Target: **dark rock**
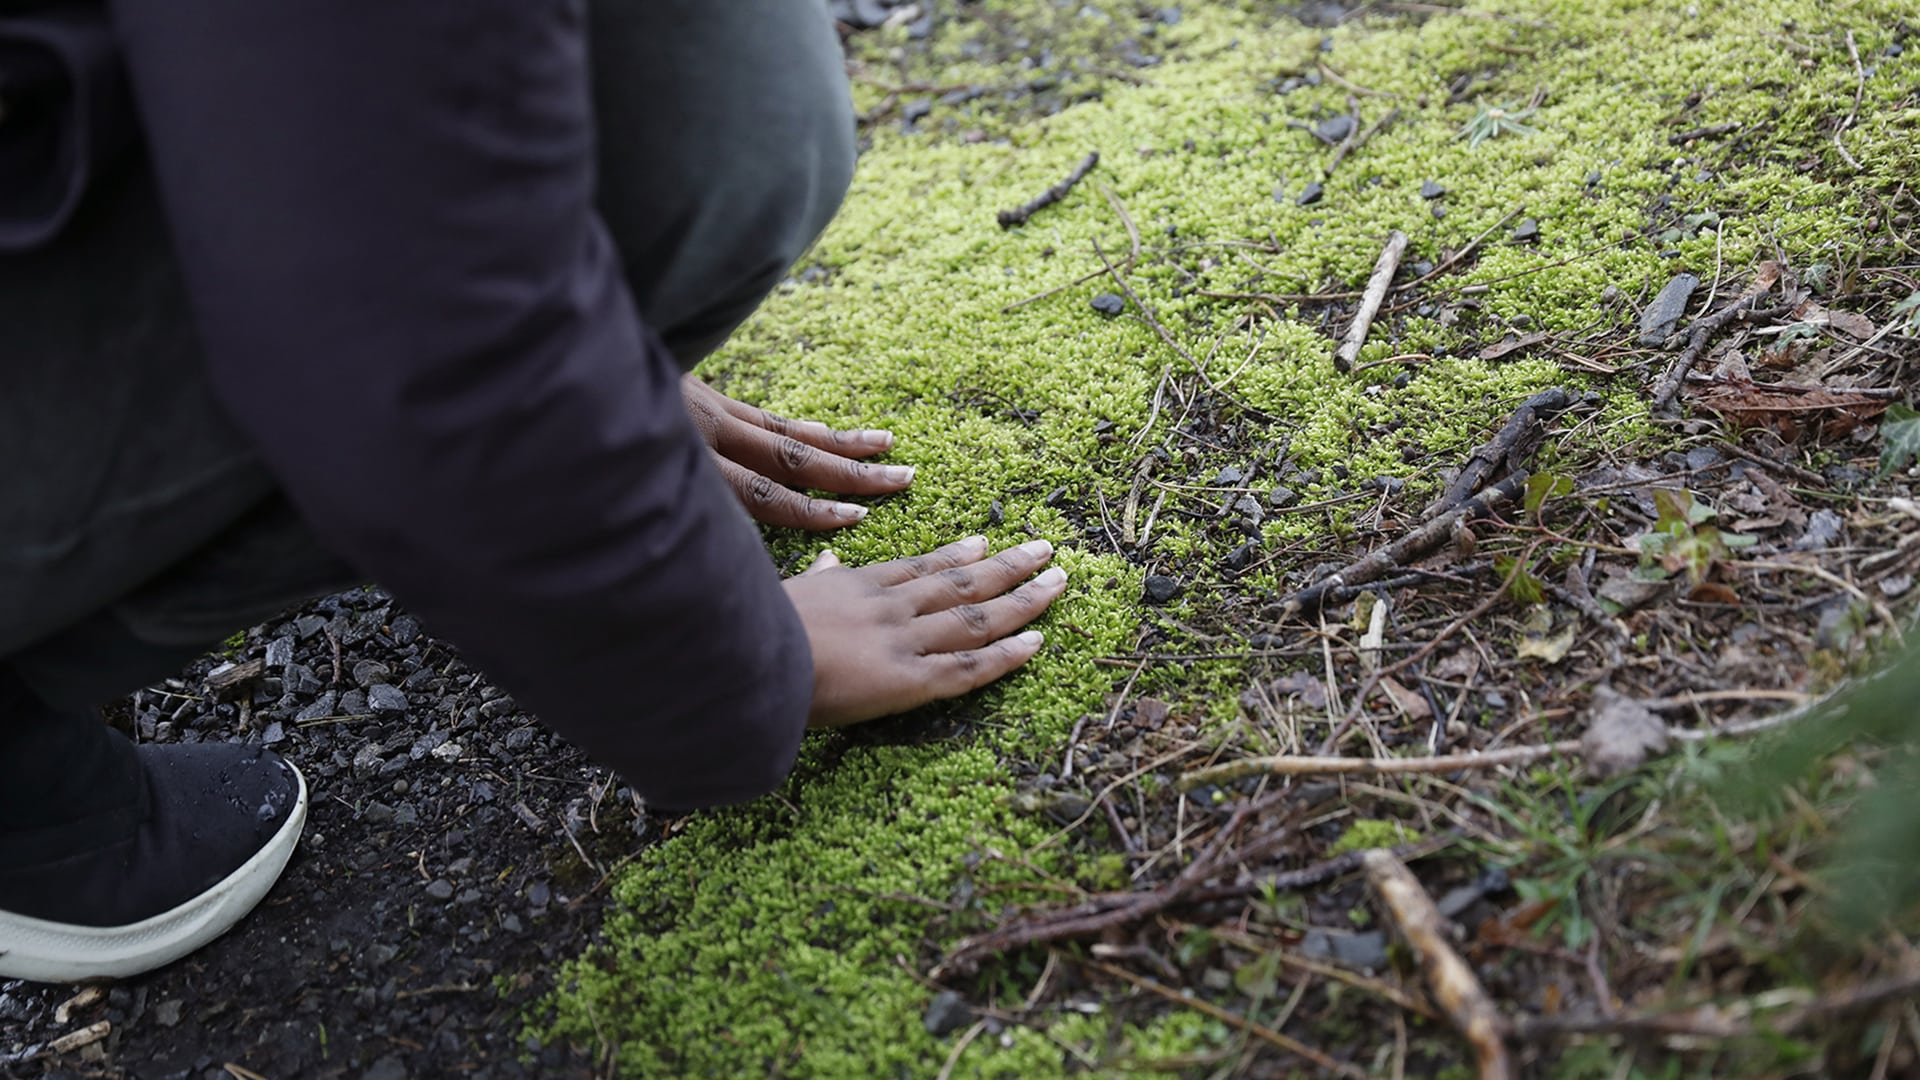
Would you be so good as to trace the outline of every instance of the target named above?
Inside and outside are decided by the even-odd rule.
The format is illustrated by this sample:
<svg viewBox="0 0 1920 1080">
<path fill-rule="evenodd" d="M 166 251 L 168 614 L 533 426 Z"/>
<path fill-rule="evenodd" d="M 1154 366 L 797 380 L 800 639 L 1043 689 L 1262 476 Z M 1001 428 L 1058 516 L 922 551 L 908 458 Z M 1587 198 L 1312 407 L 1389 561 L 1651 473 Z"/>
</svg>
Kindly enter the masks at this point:
<svg viewBox="0 0 1920 1080">
<path fill-rule="evenodd" d="M 377 660 L 366 659 L 354 663 L 351 674 L 354 683 L 362 689 L 367 689 L 375 684 L 389 681 L 392 672 L 389 666 Z"/>
<path fill-rule="evenodd" d="M 933 108 L 933 100 L 928 97 L 920 97 L 911 100 L 902 105 L 901 112 L 903 123 L 911 125 L 930 114 Z"/>
<path fill-rule="evenodd" d="M 279 721 L 273 721 L 267 726 L 262 735 L 261 744 L 270 747 L 276 745 L 285 740 L 286 736 L 284 725 Z"/>
<path fill-rule="evenodd" d="M 305 696 L 319 693 L 324 685 L 311 668 L 299 663 L 289 663 L 285 669 L 283 679 L 283 693 Z"/>
<path fill-rule="evenodd" d="M 1522 220 L 1515 229 L 1512 235 L 1513 241 L 1523 243 L 1533 242 L 1539 238 L 1540 232 L 1538 223 L 1536 219 L 1530 217 Z"/>
<path fill-rule="evenodd" d="M 1725 461 L 1725 455 L 1716 448 L 1709 446 L 1700 446 L 1689 449 L 1684 456 L 1685 465 L 1688 470 L 1698 472 L 1711 468 Z"/>
<path fill-rule="evenodd" d="M 306 641 L 322 631 L 327 624 L 327 620 L 317 615 L 310 614 L 301 616 L 294 620 L 294 629 L 299 640 Z"/>
<path fill-rule="evenodd" d="M 1681 273 L 1674 276 L 1661 290 L 1642 312 L 1640 333 L 1636 342 L 1643 348 L 1657 348 L 1664 344 L 1684 313 L 1691 295 L 1701 282 L 1694 274 Z"/>
<path fill-rule="evenodd" d="M 1151 604 L 1165 604 L 1174 599 L 1180 592 L 1181 585 L 1178 579 L 1165 575 L 1153 574 L 1147 576 L 1144 583 L 1144 599 Z"/>
<path fill-rule="evenodd" d="M 180 1023 L 183 1005 L 180 1000 L 169 1000 L 162 1002 L 155 1006 L 153 1013 L 154 1019 L 160 1026 L 170 1028 Z"/>
<path fill-rule="evenodd" d="M 1307 206 L 1312 205 L 1320 201 L 1324 193 L 1324 186 L 1321 182 L 1315 181 L 1307 185 L 1296 200 L 1297 204 L 1301 206 Z"/>
<path fill-rule="evenodd" d="M 404 712 L 409 708 L 409 702 L 407 696 L 395 686 L 384 682 L 371 685 L 366 692 L 368 707 L 377 712 Z"/>
<path fill-rule="evenodd" d="M 392 823 L 400 827 L 407 827 L 416 825 L 419 821 L 419 813 L 417 808 L 412 802 L 403 802 L 393 809 Z"/>
<path fill-rule="evenodd" d="M 486 701 L 480 706 L 479 714 L 483 719 L 492 720 L 511 715 L 517 708 L 515 701 L 511 696 L 503 694 Z"/>
<path fill-rule="evenodd" d="M 337 707 L 339 714 L 345 716 L 362 716 L 368 713 L 366 693 L 358 689 L 353 689 L 345 692 L 340 695 Z"/>
<path fill-rule="evenodd" d="M 1341 114 L 1322 121 L 1312 130 L 1316 137 L 1329 144 L 1336 144 L 1347 138 L 1354 131 L 1355 121 L 1351 115 Z"/>
<path fill-rule="evenodd" d="M 376 741 L 360 747 L 351 760 L 352 770 L 355 778 L 364 780 L 381 772 L 383 767 L 383 747 Z"/>
<path fill-rule="evenodd" d="M 393 823 L 395 816 L 395 812 L 393 808 L 377 801 L 366 803 L 362 811 L 362 818 L 370 824 L 379 825 Z"/>
<path fill-rule="evenodd" d="M 413 743 L 409 751 L 408 757 L 412 760 L 417 761 L 422 759 L 447 742 L 450 737 L 450 733 L 443 730 L 436 730 L 418 737 Z"/>
<path fill-rule="evenodd" d="M 1420 195 L 1423 199 L 1431 200 L 1440 198 L 1447 194 L 1447 189 L 1436 181 L 1427 180 L 1422 183 L 1420 190 Z"/>
<path fill-rule="evenodd" d="M 264 659 L 267 668 L 283 668 L 293 661 L 295 643 L 293 637 L 283 636 L 272 639 L 266 647 Z"/>
<path fill-rule="evenodd" d="M 1251 563 L 1254 550 L 1257 545 L 1250 541 L 1239 545 L 1230 552 L 1226 558 L 1226 565 L 1233 570 L 1242 570 Z"/>
<path fill-rule="evenodd" d="M 443 878 L 432 882 L 425 887 L 425 891 L 430 898 L 440 901 L 450 900 L 454 894 L 454 885 L 449 881 Z"/>
<path fill-rule="evenodd" d="M 1242 480 L 1244 474 L 1240 469 L 1230 466 L 1221 470 L 1216 474 L 1212 485 L 1225 487 L 1239 484 Z"/>
<path fill-rule="evenodd" d="M 1276 485 L 1269 493 L 1267 497 L 1268 506 L 1274 509 L 1283 509 L 1299 501 L 1299 493 L 1291 488 L 1281 485 Z"/>
<path fill-rule="evenodd" d="M 418 620 L 412 616 L 403 614 L 394 618 L 389 626 L 392 637 L 396 644 L 403 647 L 411 644 L 420 637 L 421 629 Z"/>
<path fill-rule="evenodd" d="M 530 906 L 537 908 L 544 908 L 548 906 L 551 900 L 551 889 L 546 881 L 535 881 L 527 888 L 527 898 Z"/>
<path fill-rule="evenodd" d="M 973 1024 L 975 1017 L 974 1010 L 958 992 L 944 989 L 933 998 L 922 1020 L 927 1032 L 936 1037 L 942 1037 Z"/>
<path fill-rule="evenodd" d="M 1097 312 L 1110 317 L 1119 315 L 1125 310 L 1126 302 L 1123 296 L 1109 292 L 1103 292 L 1094 296 L 1090 302 L 1090 306 Z"/>
<path fill-rule="evenodd" d="M 317 720 L 334 715 L 337 697 L 334 691 L 328 690 L 323 692 L 312 702 L 300 710 L 294 717 L 295 723 Z"/>
</svg>

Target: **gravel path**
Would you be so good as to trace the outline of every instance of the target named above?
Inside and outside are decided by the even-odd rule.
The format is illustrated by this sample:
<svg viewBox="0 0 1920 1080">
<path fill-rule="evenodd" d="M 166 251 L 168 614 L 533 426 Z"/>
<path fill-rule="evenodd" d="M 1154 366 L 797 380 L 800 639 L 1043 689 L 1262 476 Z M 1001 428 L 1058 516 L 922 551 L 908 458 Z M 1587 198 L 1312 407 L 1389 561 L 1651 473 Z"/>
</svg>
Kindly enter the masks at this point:
<svg viewBox="0 0 1920 1080">
<path fill-rule="evenodd" d="M 578 954 L 598 925 L 607 872 L 655 835 L 632 795 L 533 720 L 378 590 L 357 590 L 315 602 L 282 621 L 253 629 L 232 656 L 204 659 L 183 675 L 109 710 L 110 719 L 152 742 L 241 740 L 268 745 L 303 768 L 311 790 L 310 820 L 300 851 L 261 909 L 213 946 L 161 971 L 113 986 L 56 1014 L 81 989 L 0 982 L 0 1077 L 244 1078 L 229 1063 L 269 1078 L 579 1075 L 589 1064 L 564 1049 L 522 1041 L 523 1007 L 549 989 L 557 963 Z M 255 663 L 262 671 L 223 693 L 208 690 L 230 665 Z M 104 1039 L 52 1053 L 47 1044 L 105 1022 Z"/>
</svg>

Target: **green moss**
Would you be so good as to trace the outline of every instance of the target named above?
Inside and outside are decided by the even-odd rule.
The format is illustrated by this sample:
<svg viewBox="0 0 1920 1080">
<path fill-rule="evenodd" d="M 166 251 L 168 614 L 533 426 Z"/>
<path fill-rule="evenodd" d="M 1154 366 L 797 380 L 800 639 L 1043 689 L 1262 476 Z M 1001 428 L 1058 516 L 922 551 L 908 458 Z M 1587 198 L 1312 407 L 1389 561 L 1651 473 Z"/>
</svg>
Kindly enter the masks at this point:
<svg viewBox="0 0 1920 1080">
<path fill-rule="evenodd" d="M 1357 819 L 1351 822 L 1326 853 L 1330 857 L 1354 851 L 1376 848 L 1389 848 L 1419 841 L 1423 837 L 1420 832 L 1398 821 L 1378 819 Z"/>
<path fill-rule="evenodd" d="M 1901 2 L 1657 5 L 1630 0 L 1517 0 L 1502 9 L 1542 26 L 1483 19 L 1370 14 L 1329 31 L 1299 27 L 1268 4 L 1194 5 L 1149 43 L 1165 60 L 1134 82 L 1110 74 L 1127 7 L 1094 17 L 1083 4 L 988 0 L 980 18 L 946 26 L 923 58 L 894 33 L 858 38 L 857 106 L 879 108 L 898 84 L 1024 86 L 1033 71 L 992 61 L 1022 38 L 1049 42 L 1063 58 L 1059 99 L 1100 98 L 1046 117 L 1029 96 L 996 94 L 936 109 L 915 134 L 878 122 L 842 216 L 806 260 L 829 271 L 784 285 L 708 370 L 740 396 L 791 415 L 892 429 L 919 482 L 831 543 L 849 563 L 888 559 L 979 531 L 1003 545 L 1035 535 L 1054 539 L 1074 585 L 1044 622 L 1050 643 L 1029 670 L 970 700 L 928 711 L 965 722 L 955 738 L 920 743 L 918 719 L 811 740 L 784 792 L 748 807 L 694 817 L 624 874 L 601 946 L 565 968 L 540 1028 L 547 1037 L 615 1045 L 629 1075 L 930 1076 L 952 1049 L 920 1025 L 931 992 L 917 980 L 953 935 L 938 910 L 998 885 L 993 906 L 1043 900 L 1030 872 L 991 855 L 1028 853 L 1054 830 L 1011 809 L 1008 760 L 1053 760 L 1074 719 L 1098 709 L 1115 676 L 1095 658 L 1130 651 L 1142 619 L 1184 616 L 1221 553 L 1202 527 L 1168 510 L 1142 560 L 1187 570 L 1188 597 L 1157 616 L 1138 607 L 1141 567 L 1083 546 L 1123 504 L 1162 375 L 1189 372 L 1136 312 L 1108 319 L 1087 305 L 1101 280 L 1002 310 L 1100 268 L 1093 246 L 1120 258 L 1131 240 L 1102 189 L 1127 209 L 1146 247 L 1130 281 L 1172 335 L 1244 404 L 1276 418 L 1274 434 L 1301 468 L 1406 476 L 1416 498 L 1527 394 L 1552 384 L 1588 385 L 1556 356 L 1473 360 L 1516 321 L 1559 332 L 1619 327 L 1676 270 L 1737 272 L 1764 256 L 1841 264 L 1858 242 L 1862 192 L 1920 174 L 1920 115 L 1893 107 L 1920 76 L 1915 59 L 1878 56 Z M 1478 257 L 1445 281 L 1486 286 L 1473 309 L 1407 311 L 1378 325 L 1361 362 L 1424 355 L 1343 379 L 1331 367 L 1332 328 L 1315 309 L 1206 297 L 1203 292 L 1292 292 L 1359 287 L 1390 228 L 1413 238 L 1408 258 L 1436 263 L 1491 229 Z M 952 1075 L 1034 1077 L 1096 1067 L 1106 1076 L 1221 1046 L 1231 1033 L 1188 1011 L 1136 1023 L 1072 1014 L 970 1043 Z M 1329 152 L 1288 123 L 1345 111 L 1348 91 L 1330 80 L 1277 96 L 1275 83 L 1326 58 L 1350 82 L 1392 95 L 1401 117 L 1345 162 L 1315 206 L 1296 205 Z M 1575 444 L 1592 453 L 1648 436 L 1640 393 L 1624 378 L 1597 385 L 1606 403 Z M 1217 720 L 1233 720 L 1239 668 L 1215 663 L 1145 683 Z M 1366 502 L 1268 519 L 1268 545 L 1305 542 L 1337 555 Z M 1096 148 L 1103 161 L 1086 183 L 1021 229 L 998 229 L 993 211 L 1024 202 Z M 1483 105 L 1527 99 L 1544 94 L 1528 135 L 1470 145 L 1456 133 Z M 1856 79 L 1841 36 L 1849 28 L 1878 64 L 1846 146 L 1862 168 L 1854 175 L 1832 145 L 1832 119 L 1851 108 Z M 1053 847 L 1031 857 L 1048 874 L 1111 885 L 1112 868 Z M 1739 120 L 1741 144 L 1668 145 L 1675 127 Z M 1397 822 L 1358 821 L 1335 850 L 1405 841 Z M 1538 243 L 1514 244 L 1496 223 L 1516 210 L 1539 221 Z M 783 565 L 819 549 L 821 538 L 778 534 L 771 543 Z M 1447 186 L 1444 219 L 1418 193 L 1428 178 Z M 1342 493 L 1330 477 L 1300 490 L 1308 501 Z M 1449 104 L 1449 85 L 1471 72 L 1473 94 Z M 1366 97 L 1365 121 L 1384 114 L 1387 99 Z M 1156 446 L 1176 417 L 1154 418 Z M 1687 223 L 1710 211 L 1718 230 Z"/>
</svg>

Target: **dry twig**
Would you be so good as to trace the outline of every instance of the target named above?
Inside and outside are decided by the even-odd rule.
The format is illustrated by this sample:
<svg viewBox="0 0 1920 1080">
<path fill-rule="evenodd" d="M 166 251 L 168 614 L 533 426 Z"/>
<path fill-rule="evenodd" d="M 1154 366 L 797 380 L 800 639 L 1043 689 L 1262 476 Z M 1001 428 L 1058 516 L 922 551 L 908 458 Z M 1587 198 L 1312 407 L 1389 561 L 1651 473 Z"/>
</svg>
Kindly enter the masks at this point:
<svg viewBox="0 0 1920 1080">
<path fill-rule="evenodd" d="M 1014 209 L 1000 211 L 997 216 L 998 223 L 1004 230 L 1022 225 L 1035 213 L 1062 200 L 1099 162 L 1098 151 L 1088 153 L 1065 179 L 1049 188 L 1024 205 Z"/>
<path fill-rule="evenodd" d="M 1392 231 L 1371 275 L 1358 308 L 1342 343 L 1336 351 L 1334 361 L 1336 369 L 1343 373 L 1348 372 L 1364 344 L 1372 322 L 1385 298 L 1408 242 L 1407 234 L 1396 229 Z"/>
<path fill-rule="evenodd" d="M 1221 785 L 1254 776 L 1377 775 L 1439 773 L 1527 764 L 1550 757 L 1576 755 L 1581 751 L 1580 740 L 1567 740 L 1548 744 L 1515 746 L 1483 752 L 1429 757 L 1383 758 L 1283 755 L 1240 759 L 1184 773 L 1179 777 L 1177 786 L 1185 791 L 1204 784 Z"/>
<path fill-rule="evenodd" d="M 1362 862 L 1369 882 L 1404 937 L 1421 957 L 1421 964 L 1435 1000 L 1473 1048 L 1482 1080 L 1504 1080 L 1515 1075 L 1504 1039 L 1506 1024 L 1477 978 L 1447 940 L 1447 922 L 1412 872 L 1388 850 L 1376 849 L 1363 852 Z"/>
</svg>

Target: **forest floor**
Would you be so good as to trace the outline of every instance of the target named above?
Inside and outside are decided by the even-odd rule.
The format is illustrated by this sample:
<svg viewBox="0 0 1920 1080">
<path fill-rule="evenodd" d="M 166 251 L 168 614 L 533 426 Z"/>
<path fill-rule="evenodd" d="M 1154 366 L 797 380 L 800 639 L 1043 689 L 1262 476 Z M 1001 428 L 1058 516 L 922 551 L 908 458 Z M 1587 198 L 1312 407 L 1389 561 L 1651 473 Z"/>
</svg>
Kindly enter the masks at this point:
<svg viewBox="0 0 1920 1080">
<path fill-rule="evenodd" d="M 257 739 L 302 764 L 316 792 L 308 843 L 261 912 L 211 949 L 159 973 L 101 991 L 0 985 L 0 1075 L 155 1076 L 1469 1076 L 1920 1075 L 1920 965 L 1909 883 L 1844 856 L 1858 808 L 1915 775 L 1910 753 L 1854 738 L 1790 752 L 1779 736 L 1842 730 L 1847 686 L 1896 659 L 1920 590 L 1914 362 L 1920 359 L 1920 31 L 1896 3 L 1674 6 L 1577 2 L 1135 5 L 873 0 L 842 5 L 864 155 L 842 218 L 704 374 L 736 396 L 790 415 L 891 429 L 920 479 L 831 544 L 849 564 L 890 558 L 970 533 L 1053 540 L 1075 585 L 1043 623 L 1050 644 L 1029 670 L 976 697 L 810 741 L 783 791 L 745 807 L 666 820 L 544 730 L 377 589 L 335 596 L 248 634 L 113 716 L 143 739 Z M 769 543 L 784 568 L 803 565 L 823 539 L 779 533 Z M 1059 184 L 1022 222 L 998 219 Z"/>
</svg>

